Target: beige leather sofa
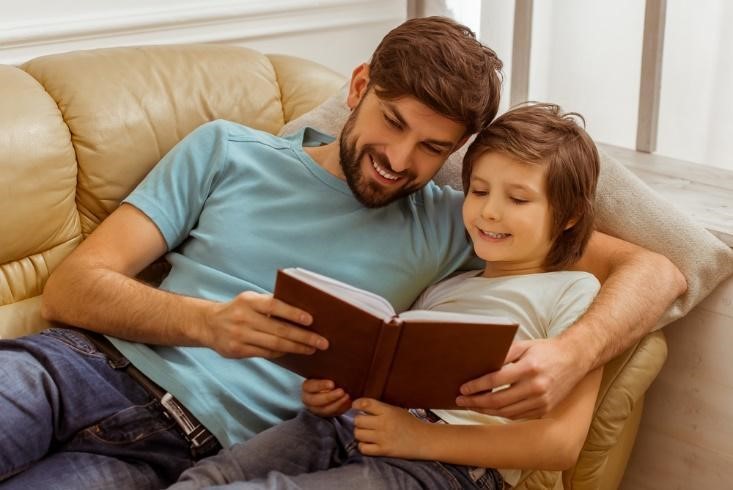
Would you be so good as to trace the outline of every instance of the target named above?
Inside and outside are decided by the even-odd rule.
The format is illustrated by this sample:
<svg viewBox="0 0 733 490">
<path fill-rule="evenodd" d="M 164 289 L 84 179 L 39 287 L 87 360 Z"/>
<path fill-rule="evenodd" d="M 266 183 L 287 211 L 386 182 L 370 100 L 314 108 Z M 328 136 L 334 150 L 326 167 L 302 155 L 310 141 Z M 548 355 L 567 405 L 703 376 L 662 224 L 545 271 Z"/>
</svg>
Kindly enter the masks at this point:
<svg viewBox="0 0 733 490">
<path fill-rule="evenodd" d="M 121 200 L 174 144 L 202 123 L 219 118 L 232 120 L 275 133 L 290 120 L 312 108 L 343 85 L 343 77 L 315 63 L 284 56 L 267 56 L 244 48 L 209 45 L 180 45 L 83 51 L 37 58 L 20 67 L 0 66 L 0 300 L 0 338 L 10 338 L 39 330 L 47 326 L 39 314 L 40 295 L 50 273 L 118 204 Z M 617 489 L 634 440 L 642 410 L 644 393 L 666 359 L 666 346 L 662 333 L 655 333 L 607 366 L 593 424 L 577 465 L 561 475 L 549 472 L 528 472 L 520 488 L 553 488 Z"/>
</svg>

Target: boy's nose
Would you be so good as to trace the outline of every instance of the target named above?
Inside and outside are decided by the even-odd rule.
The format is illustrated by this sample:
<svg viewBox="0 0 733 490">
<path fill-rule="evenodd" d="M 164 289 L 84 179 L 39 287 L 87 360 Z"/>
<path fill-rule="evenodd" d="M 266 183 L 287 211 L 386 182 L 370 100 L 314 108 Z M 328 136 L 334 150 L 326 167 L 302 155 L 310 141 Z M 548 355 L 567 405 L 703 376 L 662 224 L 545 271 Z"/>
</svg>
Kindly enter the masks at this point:
<svg viewBox="0 0 733 490">
<path fill-rule="evenodd" d="M 481 214 L 484 219 L 492 221 L 496 221 L 500 219 L 501 215 L 500 205 L 499 205 L 495 198 L 489 197 L 482 209 Z"/>
</svg>

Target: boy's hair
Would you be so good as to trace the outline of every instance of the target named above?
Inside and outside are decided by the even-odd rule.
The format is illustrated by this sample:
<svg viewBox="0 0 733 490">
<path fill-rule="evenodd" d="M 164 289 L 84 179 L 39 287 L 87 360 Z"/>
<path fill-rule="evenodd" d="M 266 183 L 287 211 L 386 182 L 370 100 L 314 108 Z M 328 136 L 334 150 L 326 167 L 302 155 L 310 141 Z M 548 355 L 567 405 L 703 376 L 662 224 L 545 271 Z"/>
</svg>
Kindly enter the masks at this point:
<svg viewBox="0 0 733 490">
<path fill-rule="evenodd" d="M 559 106 L 552 104 L 533 103 L 514 108 L 499 117 L 478 135 L 468 149 L 463 161 L 462 178 L 465 194 L 469 189 L 471 176 L 475 162 L 485 153 L 498 152 L 522 163 L 546 166 L 546 190 L 552 216 L 551 238 L 552 245 L 543 265 L 549 270 L 562 269 L 574 263 L 581 257 L 593 230 L 594 224 L 593 202 L 600 168 L 598 152 L 591 138 L 576 121 L 576 117 L 585 123 L 582 115 L 575 113 L 561 113 Z M 574 224 L 566 229 L 574 219 Z"/>
<path fill-rule="evenodd" d="M 496 116 L 500 96 L 502 63 L 491 49 L 481 44 L 470 29 L 450 19 L 442 17 L 427 17 L 408 20 L 388 33 L 377 47 L 369 64 L 370 84 L 380 98 L 392 100 L 407 96 L 413 96 L 431 109 L 466 126 L 466 135 L 475 133 L 487 125 Z"/>
</svg>

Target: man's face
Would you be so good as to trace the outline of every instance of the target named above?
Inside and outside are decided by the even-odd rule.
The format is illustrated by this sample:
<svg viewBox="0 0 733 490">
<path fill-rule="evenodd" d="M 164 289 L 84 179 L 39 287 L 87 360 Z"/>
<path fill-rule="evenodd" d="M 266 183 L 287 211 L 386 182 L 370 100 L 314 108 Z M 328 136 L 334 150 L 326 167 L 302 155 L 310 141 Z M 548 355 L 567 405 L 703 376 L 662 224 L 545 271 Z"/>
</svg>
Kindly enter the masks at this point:
<svg viewBox="0 0 733 490">
<path fill-rule="evenodd" d="M 464 126 L 436 112 L 412 97 L 406 97 L 394 100 L 381 100 L 372 89 L 368 88 L 360 95 L 352 112 L 342 131 L 339 143 L 339 153 L 341 170 L 356 198 L 367 207 L 380 207 L 415 191 L 425 185 L 436 173 L 449 155 L 461 144 L 465 130 Z"/>
</svg>

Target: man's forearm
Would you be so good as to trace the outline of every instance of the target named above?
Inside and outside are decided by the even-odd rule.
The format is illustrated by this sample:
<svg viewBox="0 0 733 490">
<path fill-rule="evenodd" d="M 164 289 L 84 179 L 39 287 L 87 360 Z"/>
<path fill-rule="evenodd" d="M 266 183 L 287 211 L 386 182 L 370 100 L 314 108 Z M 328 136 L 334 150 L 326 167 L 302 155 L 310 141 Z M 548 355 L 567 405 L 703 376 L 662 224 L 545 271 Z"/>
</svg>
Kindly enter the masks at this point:
<svg viewBox="0 0 733 490">
<path fill-rule="evenodd" d="M 686 281 L 677 268 L 665 257 L 649 252 L 644 252 L 623 259 L 613 266 L 608 277 L 593 303 L 583 316 L 571 327 L 560 335 L 559 340 L 572 346 L 575 352 L 584 353 L 585 370 L 589 371 L 604 364 L 624 351 L 653 329 L 664 312 L 680 294 L 686 290 Z"/>
<path fill-rule="evenodd" d="M 211 302 L 200 299 L 176 295 L 147 285 L 119 273 L 102 268 L 84 267 L 75 268 L 61 265 L 65 270 L 57 270 L 49 280 L 44 291 L 42 311 L 44 318 L 69 324 L 132 341 L 164 345 L 201 345 L 198 334 L 205 317 L 204 313 Z"/>
</svg>

